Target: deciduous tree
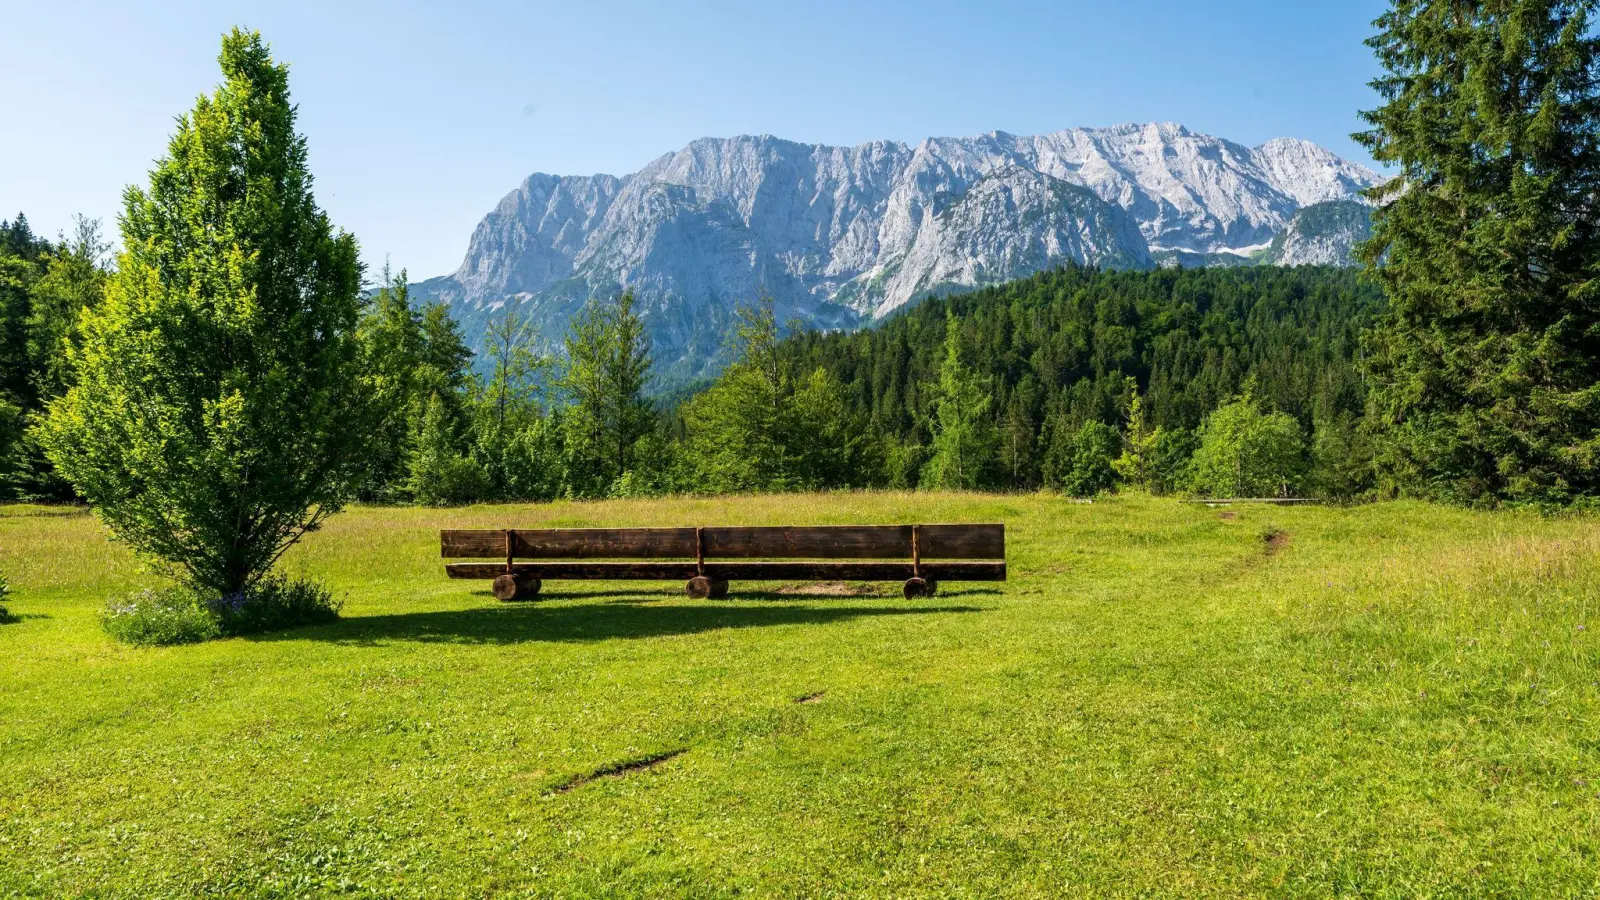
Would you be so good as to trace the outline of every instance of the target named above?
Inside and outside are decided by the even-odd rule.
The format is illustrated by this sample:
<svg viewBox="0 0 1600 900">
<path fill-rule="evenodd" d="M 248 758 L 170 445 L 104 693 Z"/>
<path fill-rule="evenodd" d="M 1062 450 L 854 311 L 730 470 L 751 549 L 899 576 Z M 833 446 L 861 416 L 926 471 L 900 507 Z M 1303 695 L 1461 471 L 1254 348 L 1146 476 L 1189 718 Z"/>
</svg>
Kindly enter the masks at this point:
<svg viewBox="0 0 1600 900">
<path fill-rule="evenodd" d="M 361 269 L 355 238 L 334 228 L 314 201 L 304 138 L 296 133 L 286 67 L 274 62 L 259 35 L 234 30 L 223 39 L 220 62 L 225 82 L 183 117 L 147 188 L 129 187 L 120 223 L 124 248 L 102 304 L 81 316 L 81 343 L 69 352 L 72 387 L 52 404 L 39 434 L 50 458 L 118 538 L 149 558 L 168 563 L 179 578 L 210 594 L 243 595 L 269 573 L 280 554 L 350 500 L 362 479 L 373 414 L 355 331 L 361 308 Z"/>
</svg>

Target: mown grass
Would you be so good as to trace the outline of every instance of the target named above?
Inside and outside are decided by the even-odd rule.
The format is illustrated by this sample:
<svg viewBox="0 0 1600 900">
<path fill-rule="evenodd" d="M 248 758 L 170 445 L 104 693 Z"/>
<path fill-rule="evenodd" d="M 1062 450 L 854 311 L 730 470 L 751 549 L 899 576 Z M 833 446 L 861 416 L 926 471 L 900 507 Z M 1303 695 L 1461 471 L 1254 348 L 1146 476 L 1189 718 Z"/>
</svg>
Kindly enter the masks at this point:
<svg viewBox="0 0 1600 900">
<path fill-rule="evenodd" d="M 429 510 L 357 509 L 336 518 L 289 561 L 347 596 L 341 623 L 160 650 L 122 647 L 98 629 L 104 597 L 148 581 L 86 514 L 21 507 L 0 508 L 0 566 L 12 576 L 19 623 L 0 627 L 0 895 L 479 896 L 1587 896 L 1600 892 L 1600 672 L 1593 629 L 1600 592 L 1600 521 L 1395 504 L 1348 509 L 1210 509 L 1139 498 L 1081 505 L 1043 497 L 851 494 Z M 795 596 L 737 585 L 730 601 L 688 601 L 678 585 L 553 584 L 540 604 L 499 605 L 481 584 L 446 581 L 437 558 L 438 527 L 1005 520 L 1012 577 L 1005 585 L 945 585 L 936 599 Z"/>
</svg>

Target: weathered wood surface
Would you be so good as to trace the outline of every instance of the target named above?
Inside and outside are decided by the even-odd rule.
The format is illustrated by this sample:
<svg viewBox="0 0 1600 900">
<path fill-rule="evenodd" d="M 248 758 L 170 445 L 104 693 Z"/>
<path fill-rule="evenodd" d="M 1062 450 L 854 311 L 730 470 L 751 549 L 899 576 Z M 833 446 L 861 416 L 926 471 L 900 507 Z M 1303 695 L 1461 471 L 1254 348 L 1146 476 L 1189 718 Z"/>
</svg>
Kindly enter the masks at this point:
<svg viewBox="0 0 1600 900">
<path fill-rule="evenodd" d="M 910 579 L 915 573 L 911 562 L 708 562 L 704 566 L 705 577 L 727 581 L 815 580 L 868 581 L 889 581 Z M 693 562 L 554 562 L 517 562 L 511 568 L 517 575 L 545 580 L 686 580 L 697 576 Z M 1005 581 L 1007 573 L 1005 562 L 926 562 L 919 567 L 923 578 L 942 581 Z M 446 565 L 447 574 L 454 579 L 492 579 L 506 574 L 506 565 L 502 563 L 451 563 Z"/>
<path fill-rule="evenodd" d="M 740 527 L 709 527 L 704 529 L 707 558 L 847 559 L 907 559 L 911 557 L 913 525 L 884 526 Z M 1004 526 L 997 524 L 976 525 L 920 525 L 921 557 L 931 559 L 998 559 L 1004 557 Z"/>
<path fill-rule="evenodd" d="M 723 526 L 702 528 L 705 559 L 909 559 L 912 555 L 913 525 L 876 526 L 743 527 Z M 592 559 L 615 558 L 650 559 L 695 558 L 696 552 L 695 528 L 628 528 L 624 529 L 574 529 L 512 530 L 511 555 L 519 559 Z M 1004 559 L 1005 553 L 1004 524 L 919 525 L 919 550 L 922 559 Z M 448 558 L 506 559 L 508 538 L 504 530 L 449 530 L 441 532 L 441 556 Z"/>
<path fill-rule="evenodd" d="M 607 558 L 665 559 L 676 558 L 694 558 L 696 550 L 695 528 L 621 528 L 512 530 L 513 542 L 511 555 L 520 558 L 588 559 Z M 441 555 L 446 558 L 507 558 L 506 530 L 446 530 L 441 532 Z"/>
</svg>

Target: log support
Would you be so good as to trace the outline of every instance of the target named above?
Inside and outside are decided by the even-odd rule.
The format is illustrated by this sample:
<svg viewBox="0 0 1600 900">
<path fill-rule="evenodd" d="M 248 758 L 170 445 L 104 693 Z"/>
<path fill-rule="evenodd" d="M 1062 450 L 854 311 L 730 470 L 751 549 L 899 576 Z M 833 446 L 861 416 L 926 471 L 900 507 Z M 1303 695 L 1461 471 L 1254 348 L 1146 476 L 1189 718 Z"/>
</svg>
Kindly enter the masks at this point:
<svg viewBox="0 0 1600 900">
<path fill-rule="evenodd" d="M 686 587 L 686 594 L 692 599 L 721 599 L 727 597 L 729 586 L 727 579 L 714 578 L 703 575 L 696 575 L 688 580 Z"/>
<path fill-rule="evenodd" d="M 492 584 L 491 593 L 497 600 L 506 601 L 531 600 L 538 596 L 543 584 L 540 579 L 524 574 L 505 573 L 495 578 Z"/>
</svg>

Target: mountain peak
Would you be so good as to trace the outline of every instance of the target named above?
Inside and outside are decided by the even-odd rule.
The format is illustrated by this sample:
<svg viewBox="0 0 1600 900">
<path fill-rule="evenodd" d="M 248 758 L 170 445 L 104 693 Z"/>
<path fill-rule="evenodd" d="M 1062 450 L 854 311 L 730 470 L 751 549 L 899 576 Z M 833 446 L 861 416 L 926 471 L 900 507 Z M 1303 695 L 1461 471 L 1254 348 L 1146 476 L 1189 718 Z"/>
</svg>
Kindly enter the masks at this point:
<svg viewBox="0 0 1600 900">
<path fill-rule="evenodd" d="M 1068 262 L 1115 268 L 1151 266 L 1152 252 L 1241 255 L 1266 244 L 1306 205 L 1354 199 L 1379 176 L 1308 142 L 1280 138 L 1253 149 L 1192 131 L 1177 123 L 1155 122 L 1022 137 L 998 130 L 969 138 L 930 137 L 913 146 L 885 140 L 844 147 L 798 143 L 766 134 L 698 139 L 625 177 L 531 175 L 478 225 L 460 270 L 418 286 L 420 293 L 450 302 L 471 333 L 508 300 L 524 303 L 552 341 L 589 297 L 634 288 L 669 380 L 708 375 L 726 357 L 725 335 L 734 305 L 770 293 L 782 319 L 797 318 L 823 328 L 851 328 L 923 297 L 1017 277 Z"/>
</svg>

